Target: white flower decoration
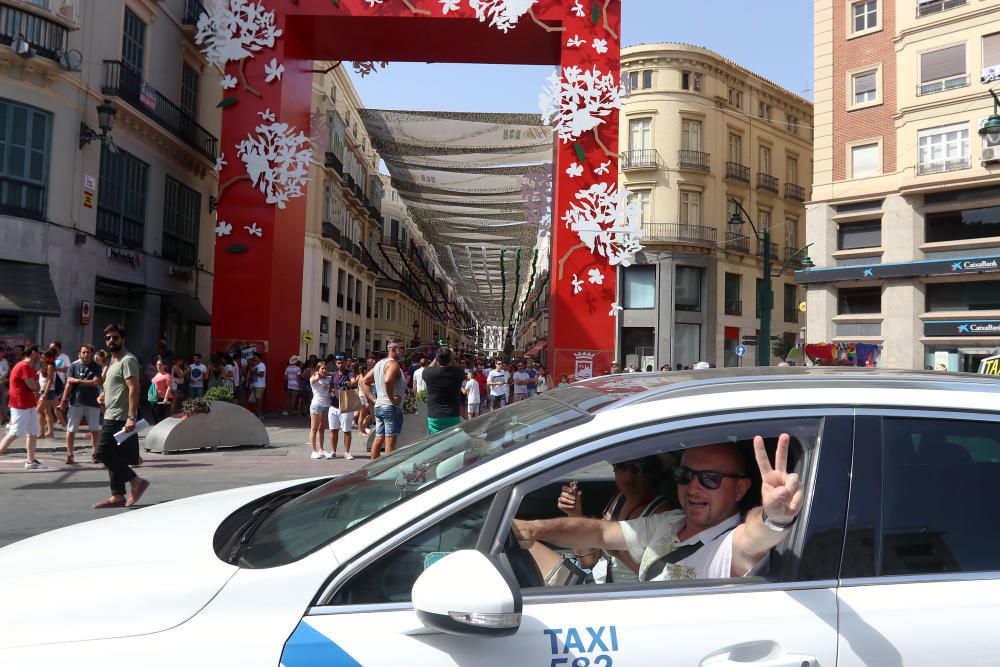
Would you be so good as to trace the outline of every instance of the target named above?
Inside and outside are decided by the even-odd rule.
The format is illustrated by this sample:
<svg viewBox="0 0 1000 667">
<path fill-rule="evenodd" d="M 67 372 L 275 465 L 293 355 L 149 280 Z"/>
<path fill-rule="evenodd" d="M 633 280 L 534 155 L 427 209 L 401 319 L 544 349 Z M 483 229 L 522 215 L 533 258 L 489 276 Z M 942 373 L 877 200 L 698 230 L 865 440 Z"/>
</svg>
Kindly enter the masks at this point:
<svg viewBox="0 0 1000 667">
<path fill-rule="evenodd" d="M 459 11 L 459 0 L 439 0 L 442 5 L 442 13 L 447 15 L 449 11 Z"/>
<path fill-rule="evenodd" d="M 606 258 L 610 266 L 620 265 L 626 267 L 630 266 L 636 253 L 642 249 L 640 240 L 642 234 L 641 219 L 641 205 L 636 201 L 628 201 L 631 194 L 627 189 L 618 190 L 615 184 L 597 183 L 577 192 L 575 196 L 576 202 L 572 202 L 562 218 L 566 226 L 573 230 L 592 253 Z"/>
<path fill-rule="evenodd" d="M 215 0 L 207 4 L 206 12 L 201 14 L 198 20 L 195 43 L 204 47 L 202 51 L 210 64 L 221 66 L 230 62 L 243 60 L 266 48 L 273 48 L 276 38 L 282 35 L 282 30 L 275 27 L 275 10 L 267 11 L 262 2 L 253 0 Z"/>
<path fill-rule="evenodd" d="M 262 112 L 257 112 L 257 115 L 263 120 L 270 122 L 274 122 L 276 119 L 275 115 L 268 107 Z"/>
<path fill-rule="evenodd" d="M 469 7 L 474 10 L 480 22 L 485 22 L 489 19 L 489 25 L 505 33 L 516 26 L 520 18 L 531 10 L 537 0 L 469 0 Z"/>
<path fill-rule="evenodd" d="M 586 13 L 584 8 L 580 0 L 576 0 L 576 1 L 572 9 L 576 16 L 580 17 L 584 17 Z"/>
<path fill-rule="evenodd" d="M 604 275 L 598 268 L 594 268 L 589 270 L 588 275 L 588 279 L 591 284 L 603 285 L 604 279 Z"/>
<path fill-rule="evenodd" d="M 606 121 L 613 111 L 621 107 L 620 88 L 612 73 L 604 74 L 595 66 L 588 70 L 575 66 L 563 68 L 562 76 L 554 72 L 539 97 L 543 122 L 554 125 L 562 142 L 569 142 L 577 139 L 585 132 L 589 132 Z"/>
<path fill-rule="evenodd" d="M 270 63 L 265 64 L 265 82 L 270 83 L 276 79 L 280 81 L 284 70 L 284 65 L 277 62 L 276 58 L 272 58 Z"/>
<path fill-rule="evenodd" d="M 566 170 L 566 172 L 570 178 L 575 178 L 581 176 L 583 173 L 583 166 L 576 162 L 572 162 Z"/>
<path fill-rule="evenodd" d="M 573 37 L 568 40 L 566 46 L 572 48 L 576 48 L 584 44 L 586 40 L 580 39 L 578 35 L 574 35 Z"/>
<path fill-rule="evenodd" d="M 227 75 L 221 79 L 220 84 L 224 90 L 228 90 L 236 87 L 237 83 L 238 83 L 236 77 L 232 75 Z"/>
<path fill-rule="evenodd" d="M 623 308 L 615 302 L 611 303 L 611 308 L 608 315 L 612 317 L 616 317 L 619 312 L 623 310 Z"/>
<path fill-rule="evenodd" d="M 217 172 L 221 172 L 224 166 L 228 164 L 224 157 L 224 153 L 220 153 L 220 154 L 217 158 L 213 169 Z"/>
<path fill-rule="evenodd" d="M 225 221 L 219 221 L 215 229 L 215 233 L 216 233 L 218 237 L 229 236 L 232 230 L 232 225 Z"/>
<path fill-rule="evenodd" d="M 577 274 L 573 274 L 572 284 L 573 288 L 573 295 L 577 294 L 583 291 L 583 281 L 578 278 Z"/>
<path fill-rule="evenodd" d="M 244 227 L 250 235 L 257 236 L 258 238 L 262 238 L 262 228 L 258 227 L 257 223 L 253 223 L 252 226 L 248 226 L 244 225 Z"/>
<path fill-rule="evenodd" d="M 369 7 L 373 8 L 377 5 L 381 5 L 383 1 L 384 0 L 365 0 L 369 6 Z"/>
<path fill-rule="evenodd" d="M 237 156 L 241 159 L 254 186 L 264 194 L 268 204 L 275 204 L 283 210 L 288 200 L 304 195 L 303 188 L 308 178 L 308 171 L 312 158 L 308 136 L 285 123 L 259 124 L 255 129 L 256 135 L 248 134 L 246 139 L 237 144 Z"/>
<path fill-rule="evenodd" d="M 610 160 L 600 164 L 598 167 L 594 168 L 594 174 L 600 175 L 604 175 L 609 173 L 609 169 L 611 162 Z"/>
<path fill-rule="evenodd" d="M 608 51 L 607 40 L 595 38 L 592 43 L 592 48 L 599 54 L 603 54 Z"/>
</svg>

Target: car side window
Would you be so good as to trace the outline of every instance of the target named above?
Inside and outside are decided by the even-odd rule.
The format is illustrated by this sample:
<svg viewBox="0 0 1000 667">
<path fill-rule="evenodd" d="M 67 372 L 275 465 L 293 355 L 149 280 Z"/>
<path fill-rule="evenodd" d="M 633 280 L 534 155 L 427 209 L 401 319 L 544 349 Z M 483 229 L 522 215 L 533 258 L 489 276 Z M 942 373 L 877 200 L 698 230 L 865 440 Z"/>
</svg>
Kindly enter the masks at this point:
<svg viewBox="0 0 1000 667">
<path fill-rule="evenodd" d="M 543 540 L 531 543 L 526 551 L 507 539 L 500 560 L 511 564 L 512 573 L 523 588 L 612 584 L 642 584 L 674 579 L 729 577 L 725 547 L 718 558 L 713 555 L 721 546 L 714 538 L 689 554 L 676 544 L 677 560 L 663 560 L 670 550 L 665 544 L 671 541 L 672 526 L 682 527 L 688 510 L 703 515 L 716 512 L 715 501 L 734 502 L 732 512 L 719 516 L 719 541 L 738 525 L 746 511 L 760 504 L 760 476 L 753 452 L 753 437 L 761 434 L 772 462 L 780 433 L 789 433 L 788 472 L 797 472 L 808 487 L 817 457 L 821 418 L 794 418 L 723 423 L 675 431 L 626 443 L 580 460 L 578 464 L 564 466 L 522 485 L 514 495 L 520 500 L 514 517 L 519 520 L 557 519 L 570 516 L 634 522 L 630 537 L 634 549 L 608 551 L 591 547 L 570 548 Z M 726 473 L 721 477 L 708 476 L 705 483 L 689 474 L 673 472 L 685 462 L 697 461 L 699 451 L 703 462 L 697 469 Z M 767 576 L 769 563 L 764 561 L 749 576 Z M 732 494 L 744 481 L 749 489 L 741 496 Z M 805 520 L 789 530 L 789 537 L 802 528 Z M 734 455 L 719 458 L 719 448 Z M 683 497 L 687 489 L 695 489 L 690 497 Z M 717 452 L 706 459 L 707 449 Z M 746 473 L 745 480 L 733 473 Z"/>
<path fill-rule="evenodd" d="M 488 497 L 444 519 L 405 542 L 367 566 L 338 589 L 330 604 L 337 605 L 371 604 L 409 602 L 414 582 L 425 569 L 441 558 L 455 551 L 475 548 L 493 497 Z"/>
<path fill-rule="evenodd" d="M 881 575 L 899 575 L 1000 570 L 1000 533 L 995 528 L 1000 512 L 1000 423 L 957 420 L 886 418 L 884 422 L 882 552 L 880 571 Z"/>
</svg>

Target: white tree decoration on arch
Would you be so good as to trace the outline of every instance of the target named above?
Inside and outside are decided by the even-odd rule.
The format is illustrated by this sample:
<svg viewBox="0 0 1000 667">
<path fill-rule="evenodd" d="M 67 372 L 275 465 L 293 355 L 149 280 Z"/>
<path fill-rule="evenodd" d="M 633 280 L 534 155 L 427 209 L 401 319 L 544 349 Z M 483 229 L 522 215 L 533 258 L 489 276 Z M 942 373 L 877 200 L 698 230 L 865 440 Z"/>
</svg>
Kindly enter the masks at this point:
<svg viewBox="0 0 1000 667">
<path fill-rule="evenodd" d="M 591 131 L 597 143 L 607 156 L 617 158 L 600 139 L 598 129 L 616 109 L 621 107 L 620 88 L 612 73 L 604 74 L 594 66 L 589 71 L 573 65 L 563 69 L 562 77 L 555 73 L 550 76 L 548 84 L 539 97 L 544 122 L 554 125 L 562 142 L 576 141 L 584 132 Z"/>
<path fill-rule="evenodd" d="M 558 278 L 562 280 L 563 266 L 570 255 L 578 249 L 586 247 L 593 253 L 606 258 L 610 266 L 620 265 L 626 267 L 630 266 L 636 253 L 644 248 L 639 241 L 642 234 L 642 207 L 637 201 L 631 201 L 631 192 L 626 188 L 618 190 L 616 185 L 603 182 L 578 191 L 575 196 L 576 202 L 571 204 L 561 220 L 577 234 L 581 242 L 568 250 L 558 263 Z"/>
<path fill-rule="evenodd" d="M 238 61 L 240 79 L 244 89 L 260 98 L 260 92 L 248 85 L 244 71 L 244 60 L 265 48 L 273 48 L 276 39 L 283 31 L 275 26 L 275 12 L 266 10 L 261 2 L 253 0 L 213 0 L 207 9 L 198 19 L 195 43 L 206 46 L 201 50 L 209 63 L 221 68 L 228 62 Z"/>
<path fill-rule="evenodd" d="M 480 22 L 485 22 L 489 20 L 490 27 L 494 27 L 505 33 L 516 26 L 520 18 L 526 14 L 537 24 L 548 32 L 556 32 L 565 30 L 565 27 L 557 26 L 550 26 L 538 19 L 533 10 L 537 0 L 469 0 L 469 5 L 475 12 Z"/>
<path fill-rule="evenodd" d="M 272 122 L 255 127 L 256 136 L 250 135 L 236 146 L 238 156 L 245 165 L 247 173 L 234 177 L 220 187 L 220 199 L 224 190 L 237 181 L 247 179 L 265 195 L 268 204 L 275 204 L 282 210 L 290 199 L 302 196 L 312 156 L 309 137 L 285 123 Z"/>
</svg>

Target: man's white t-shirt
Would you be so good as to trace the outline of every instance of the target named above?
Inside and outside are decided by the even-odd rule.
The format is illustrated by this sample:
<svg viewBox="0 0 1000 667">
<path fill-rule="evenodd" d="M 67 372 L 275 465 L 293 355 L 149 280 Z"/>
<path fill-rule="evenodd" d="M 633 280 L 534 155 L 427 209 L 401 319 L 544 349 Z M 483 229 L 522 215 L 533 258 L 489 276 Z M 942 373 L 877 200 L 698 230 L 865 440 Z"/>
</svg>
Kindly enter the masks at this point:
<svg viewBox="0 0 1000 667">
<path fill-rule="evenodd" d="M 261 362 L 256 365 L 254 370 L 253 387 L 256 388 L 266 388 L 266 368 L 265 363 Z"/>
<path fill-rule="evenodd" d="M 480 402 L 480 392 L 479 383 L 474 379 L 465 381 L 465 386 L 468 405 L 478 407 Z"/>
<path fill-rule="evenodd" d="M 487 377 L 487 384 L 489 387 L 490 394 L 493 396 L 506 396 L 508 387 L 507 386 L 509 378 L 506 371 L 493 369 L 490 372 Z M 491 385 L 495 382 L 499 382 L 503 384 Z"/>
<path fill-rule="evenodd" d="M 422 377 L 425 367 L 421 367 L 414 371 L 412 378 L 413 384 L 413 388 L 415 392 L 426 391 L 427 387 L 426 382 L 424 382 Z"/>
<path fill-rule="evenodd" d="M 681 542 L 676 535 L 685 524 L 686 518 L 682 509 L 620 522 L 628 551 L 631 557 L 639 563 L 639 577 L 641 581 L 656 581 L 682 579 L 710 579 L 731 577 L 733 540 L 733 531 L 741 522 L 741 515 L 735 514 L 713 527 L 704 530 Z M 703 545 L 694 553 L 674 564 L 667 563 L 658 575 L 647 579 L 647 572 L 654 563 L 678 548 L 699 542 Z"/>
<path fill-rule="evenodd" d="M 196 388 L 203 387 L 205 375 L 207 374 L 207 367 L 203 364 L 192 364 L 189 368 L 190 372 L 188 381 L 189 387 Z"/>
<path fill-rule="evenodd" d="M 72 364 L 70 357 L 66 353 L 61 353 L 56 360 L 56 372 L 60 377 L 64 385 L 65 385 L 67 377 L 67 372 Z"/>
<path fill-rule="evenodd" d="M 523 382 L 524 381 L 530 380 L 531 376 L 526 372 L 522 371 L 518 371 L 513 374 L 514 383 L 513 388 L 513 394 L 528 394 L 528 389 L 527 384 L 519 384 L 519 381 Z"/>
</svg>

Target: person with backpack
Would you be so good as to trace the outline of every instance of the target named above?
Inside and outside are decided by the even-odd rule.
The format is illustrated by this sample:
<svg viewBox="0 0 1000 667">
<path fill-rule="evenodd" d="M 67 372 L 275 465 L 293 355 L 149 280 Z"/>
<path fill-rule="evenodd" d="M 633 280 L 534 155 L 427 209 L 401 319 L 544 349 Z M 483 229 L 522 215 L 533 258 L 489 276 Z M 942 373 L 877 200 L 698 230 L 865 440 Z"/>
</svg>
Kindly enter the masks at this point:
<svg viewBox="0 0 1000 667">
<path fill-rule="evenodd" d="M 42 433 L 41 438 L 49 438 L 54 437 L 54 427 L 56 422 L 55 409 L 57 395 L 61 397 L 64 387 L 62 378 L 56 371 L 56 361 L 57 355 L 54 349 L 48 349 L 43 355 L 41 368 L 38 373 L 39 387 L 39 396 L 37 408 L 39 428 Z"/>
</svg>

